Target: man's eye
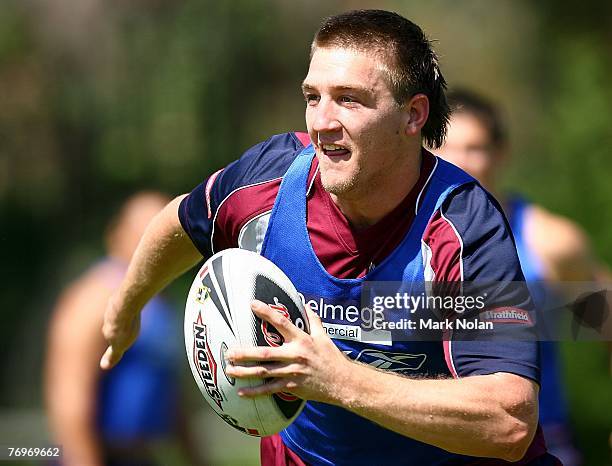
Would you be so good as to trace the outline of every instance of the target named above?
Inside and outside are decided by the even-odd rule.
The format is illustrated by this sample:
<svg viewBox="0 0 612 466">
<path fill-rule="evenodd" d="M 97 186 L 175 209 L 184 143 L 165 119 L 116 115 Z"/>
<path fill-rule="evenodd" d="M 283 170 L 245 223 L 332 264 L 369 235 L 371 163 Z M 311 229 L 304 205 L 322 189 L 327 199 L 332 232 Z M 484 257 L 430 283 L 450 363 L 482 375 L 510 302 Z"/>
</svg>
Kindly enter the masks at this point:
<svg viewBox="0 0 612 466">
<path fill-rule="evenodd" d="M 318 102 L 319 100 L 319 96 L 314 94 L 305 94 L 305 100 L 307 104 L 313 104 Z"/>
<path fill-rule="evenodd" d="M 356 103 L 356 101 L 353 97 L 349 96 L 341 96 L 338 100 L 342 103 Z"/>
</svg>

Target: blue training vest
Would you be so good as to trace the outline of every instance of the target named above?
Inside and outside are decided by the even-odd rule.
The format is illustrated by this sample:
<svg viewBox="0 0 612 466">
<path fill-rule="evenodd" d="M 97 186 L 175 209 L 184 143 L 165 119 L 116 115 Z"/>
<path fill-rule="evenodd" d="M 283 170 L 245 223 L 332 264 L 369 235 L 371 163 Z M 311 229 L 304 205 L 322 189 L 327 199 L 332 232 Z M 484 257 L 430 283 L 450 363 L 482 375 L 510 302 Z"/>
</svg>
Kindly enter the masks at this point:
<svg viewBox="0 0 612 466">
<path fill-rule="evenodd" d="M 177 414 L 179 407 L 179 376 L 178 369 L 181 355 L 179 322 L 172 308 L 159 296 L 154 296 L 143 309 L 140 334 L 134 344 L 125 354 L 117 366 L 103 376 L 100 382 L 98 409 L 98 423 L 103 439 L 107 444 L 115 446 L 130 445 L 137 442 L 165 439 L 175 435 L 177 427 Z M 117 277 L 122 277 L 125 271 L 124 265 L 116 264 Z"/>
<path fill-rule="evenodd" d="M 406 236 L 400 244 L 384 261 L 361 279 L 339 279 L 330 275 L 315 255 L 308 233 L 306 220 L 308 175 L 314 154 L 311 144 L 295 160 L 285 175 L 274 205 L 262 249 L 262 255 L 276 263 L 288 276 L 305 299 L 326 300 L 331 303 L 352 303 L 360 308 L 362 285 L 367 281 L 387 281 L 404 282 L 407 288 L 413 291 L 423 287 L 424 269 L 421 247 L 421 240 L 429 220 L 451 192 L 462 185 L 474 181 L 471 177 L 451 164 L 439 159 L 427 187 L 422 204 Z M 369 465 L 382 464 L 405 465 L 438 465 L 454 459 L 456 465 L 470 462 L 469 457 L 454 454 L 395 433 L 344 409 L 323 403 L 308 402 L 297 420 L 281 433 L 282 440 L 305 461 L 315 465 Z M 450 376 L 444 357 L 442 342 L 400 341 L 409 339 L 404 335 L 384 345 L 344 339 L 333 339 L 337 347 L 354 360 L 365 351 L 375 349 L 388 352 L 415 355 L 415 364 L 410 374 L 434 377 L 442 375 Z M 345 325 L 355 323 L 347 314 L 341 315 L 325 315 L 321 318 L 325 324 Z"/>
</svg>

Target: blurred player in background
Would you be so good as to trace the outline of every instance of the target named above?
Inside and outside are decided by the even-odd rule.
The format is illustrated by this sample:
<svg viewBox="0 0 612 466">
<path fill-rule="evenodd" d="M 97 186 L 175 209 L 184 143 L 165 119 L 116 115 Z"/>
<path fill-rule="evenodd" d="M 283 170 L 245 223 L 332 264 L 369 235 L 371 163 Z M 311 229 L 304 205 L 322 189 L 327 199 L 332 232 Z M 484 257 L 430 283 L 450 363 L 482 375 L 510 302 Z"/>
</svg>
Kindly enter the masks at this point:
<svg viewBox="0 0 612 466">
<path fill-rule="evenodd" d="M 196 457 L 191 447 L 179 404 L 179 375 L 177 370 L 181 362 L 180 331 L 174 310 L 160 297 L 155 297 L 147 304 L 139 338 L 120 364 L 111 371 L 103 373 L 99 368 L 98 361 L 105 348 L 105 341 L 100 331 L 106 302 L 123 278 L 128 263 L 148 223 L 168 202 L 166 196 L 156 192 L 141 192 L 128 199 L 107 229 L 106 240 L 107 256 L 93 265 L 63 292 L 52 315 L 47 348 L 45 391 L 50 426 L 55 442 L 63 446 L 64 452 L 63 464 L 67 466 L 130 465 L 155 465 L 152 448 L 162 441 L 180 441 L 192 465 Z"/>
<path fill-rule="evenodd" d="M 498 111 L 493 104 L 481 96 L 467 90 L 456 90 L 448 95 L 452 113 L 445 144 L 437 151 L 443 158 L 457 165 L 479 180 L 502 203 L 514 235 L 522 269 L 532 291 L 532 295 L 537 302 L 542 293 L 541 284 L 546 281 L 593 281 L 601 274 L 600 267 L 593 258 L 584 232 L 574 223 L 527 201 L 517 195 L 504 195 L 498 192 L 497 177 L 505 163 L 508 154 L 506 130 Z M 568 410 L 557 345 L 553 342 L 543 341 L 541 345 L 541 365 L 540 418 L 549 450 L 567 466 L 580 465 L 580 455 L 573 445 Z"/>
</svg>

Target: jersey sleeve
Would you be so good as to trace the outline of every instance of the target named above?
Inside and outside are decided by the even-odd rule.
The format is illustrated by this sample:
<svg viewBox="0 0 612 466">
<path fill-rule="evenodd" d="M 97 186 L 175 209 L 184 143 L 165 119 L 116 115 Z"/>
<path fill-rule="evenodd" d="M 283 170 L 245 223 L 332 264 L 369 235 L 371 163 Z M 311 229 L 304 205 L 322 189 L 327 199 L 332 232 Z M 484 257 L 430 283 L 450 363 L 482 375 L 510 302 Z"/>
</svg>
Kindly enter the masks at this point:
<svg viewBox="0 0 612 466">
<path fill-rule="evenodd" d="M 205 258 L 209 257 L 216 251 L 215 245 L 219 244 L 223 248 L 237 246 L 235 237 L 240 225 L 249 215 L 251 211 L 256 212 L 262 196 L 249 196 L 248 201 L 252 205 L 246 210 L 243 205 L 236 209 L 230 208 L 232 203 L 244 203 L 244 196 L 234 195 L 282 177 L 294 159 L 304 147 L 302 133 L 287 133 L 274 136 L 248 149 L 241 157 L 224 168 L 212 174 L 190 192 L 180 203 L 178 214 L 181 225 L 196 247 Z M 266 198 L 269 202 L 270 194 L 266 192 Z"/>
<path fill-rule="evenodd" d="M 507 315 L 518 317 L 494 322 L 494 331 L 481 333 L 467 338 L 459 332 L 455 333 L 445 348 L 451 371 L 456 377 L 506 372 L 516 374 L 539 382 L 539 362 L 538 345 L 534 335 L 533 322 L 518 318 L 532 315 L 533 305 L 525 283 L 514 241 L 508 222 L 498 202 L 477 183 L 470 183 L 460 188 L 445 201 L 440 210 L 438 229 L 446 231 L 445 241 L 438 241 L 446 259 L 436 261 L 440 264 L 436 281 L 455 280 L 459 277 L 467 293 L 486 291 L 485 311 L 505 310 Z"/>
<path fill-rule="evenodd" d="M 207 209 L 206 196 L 207 185 L 208 186 L 215 182 L 209 177 L 193 189 L 180 203 L 178 214 L 181 225 L 193 243 L 202 255 L 206 258 L 212 256 L 211 244 L 210 240 L 212 231 L 212 225 L 214 218 Z"/>
</svg>

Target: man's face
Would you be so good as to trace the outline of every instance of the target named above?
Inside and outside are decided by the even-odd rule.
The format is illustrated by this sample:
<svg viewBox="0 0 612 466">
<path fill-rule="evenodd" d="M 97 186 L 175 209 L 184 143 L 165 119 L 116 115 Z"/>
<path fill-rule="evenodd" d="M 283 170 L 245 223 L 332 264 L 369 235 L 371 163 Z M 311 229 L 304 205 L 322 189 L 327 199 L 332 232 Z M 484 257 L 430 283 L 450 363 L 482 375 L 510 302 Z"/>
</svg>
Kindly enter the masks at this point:
<svg viewBox="0 0 612 466">
<path fill-rule="evenodd" d="M 403 138 L 403 128 L 407 115 L 396 102 L 384 74 L 380 59 L 375 54 L 343 48 L 317 48 L 311 60 L 309 70 L 303 84 L 303 89 L 306 102 L 306 121 L 309 134 L 314 145 L 319 162 L 322 182 L 327 191 L 340 197 L 358 196 L 368 189 L 373 189 L 383 183 L 386 175 L 404 155 L 400 149 Z"/>
<path fill-rule="evenodd" d="M 491 143 L 488 131 L 478 118 L 468 113 L 456 113 L 451 118 L 447 131 L 447 134 L 444 145 L 436 152 L 443 158 L 461 168 L 478 180 L 485 186 L 489 186 L 494 180 L 494 171 L 497 165 L 496 157 L 497 153 Z"/>
</svg>

